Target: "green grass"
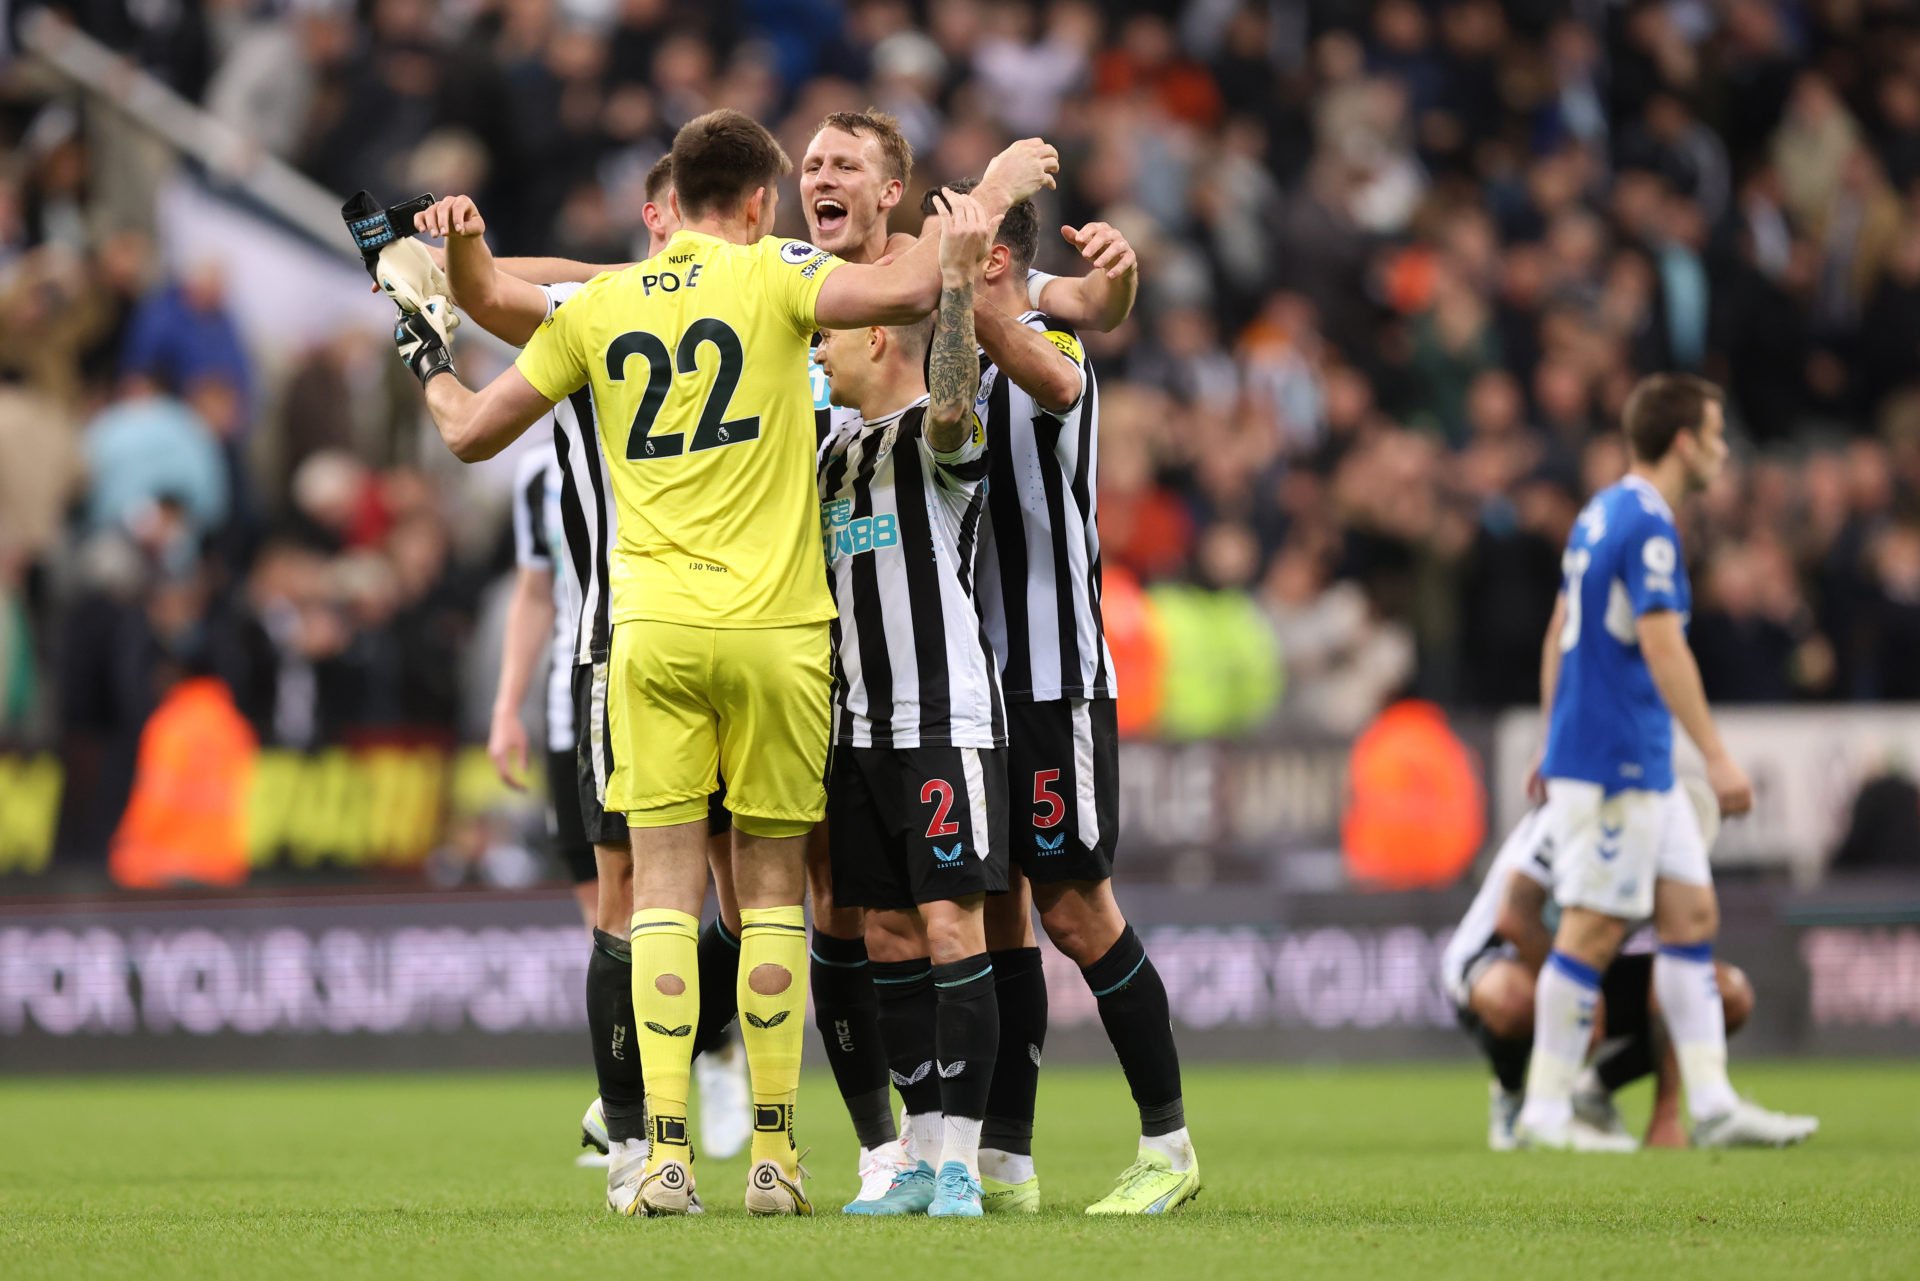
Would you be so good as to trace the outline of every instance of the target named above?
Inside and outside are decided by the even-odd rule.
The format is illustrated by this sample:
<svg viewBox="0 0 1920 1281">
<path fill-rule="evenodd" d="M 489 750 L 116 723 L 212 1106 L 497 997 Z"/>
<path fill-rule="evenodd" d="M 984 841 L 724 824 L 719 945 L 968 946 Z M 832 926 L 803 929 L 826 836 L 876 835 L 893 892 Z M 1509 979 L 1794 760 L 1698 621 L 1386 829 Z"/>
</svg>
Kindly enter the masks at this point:
<svg viewBox="0 0 1920 1281">
<path fill-rule="evenodd" d="M 852 1139 L 828 1081 L 809 1077 L 800 1120 L 822 1217 L 806 1222 L 748 1220 L 738 1207 L 745 1162 L 705 1162 L 696 1170 L 711 1213 L 684 1221 L 618 1221 L 602 1209 L 602 1172 L 573 1168 L 571 1125 L 591 1093 L 585 1073 L 394 1077 L 21 1080 L 0 1084 L 0 1277 L 26 1278 L 443 1277 L 833 1278 L 837 1281 L 1156 1276 L 1178 1281 L 1316 1274 L 1348 1278 L 1627 1277 L 1920 1277 L 1920 1083 L 1910 1065 L 1743 1065 L 1739 1081 L 1771 1104 L 1821 1113 L 1824 1129 L 1810 1147 L 1789 1152 L 1653 1153 L 1628 1158 L 1486 1153 L 1483 1078 L 1469 1067 L 1322 1070 L 1204 1069 L 1188 1072 L 1188 1102 L 1207 1183 L 1202 1199 L 1174 1216 L 1154 1221 L 1089 1221 L 1079 1213 L 1131 1159 L 1130 1106 L 1117 1072 L 1048 1069 L 1037 1146 L 1048 1210 L 1036 1219 L 963 1222 L 845 1220 L 829 1212 L 852 1192 Z"/>
</svg>

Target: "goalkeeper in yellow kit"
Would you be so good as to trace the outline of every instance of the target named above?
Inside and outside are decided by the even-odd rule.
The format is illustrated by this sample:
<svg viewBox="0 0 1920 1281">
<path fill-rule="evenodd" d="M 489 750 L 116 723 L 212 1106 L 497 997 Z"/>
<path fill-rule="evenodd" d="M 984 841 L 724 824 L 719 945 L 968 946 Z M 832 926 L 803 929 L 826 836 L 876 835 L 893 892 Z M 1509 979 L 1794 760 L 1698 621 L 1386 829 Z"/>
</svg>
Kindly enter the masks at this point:
<svg viewBox="0 0 1920 1281">
<path fill-rule="evenodd" d="M 514 366 L 476 394 L 457 382 L 433 308 L 402 316 L 395 342 L 418 377 L 442 438 L 463 461 L 491 457 L 559 400 L 589 386 L 620 512 L 611 569 L 613 625 L 608 717 L 615 764 L 606 807 L 626 811 L 634 849 L 633 971 L 637 1038 L 646 1076 L 653 1143 L 634 1208 L 645 1213 L 686 1213 L 694 1191 L 685 1105 L 698 1003 L 696 943 L 705 884 L 705 800 L 723 773 L 734 818 L 734 869 L 742 922 L 739 1000 L 756 1112 L 746 1208 L 761 1214 L 810 1213 L 791 1132 L 803 1041 L 806 959 L 803 837 L 823 815 L 832 606 L 821 563 L 814 471 L 815 422 L 806 374 L 814 331 L 906 323 L 930 312 L 939 295 L 938 235 L 929 235 L 887 267 L 849 264 L 804 242 L 769 238 L 788 158 L 762 125 L 725 109 L 687 123 L 674 141 L 675 200 L 683 227 L 655 257 L 592 281 L 538 328 Z M 998 157 L 973 195 L 993 216 L 1051 182 L 1058 158 L 1039 140 L 1023 141 Z"/>
</svg>

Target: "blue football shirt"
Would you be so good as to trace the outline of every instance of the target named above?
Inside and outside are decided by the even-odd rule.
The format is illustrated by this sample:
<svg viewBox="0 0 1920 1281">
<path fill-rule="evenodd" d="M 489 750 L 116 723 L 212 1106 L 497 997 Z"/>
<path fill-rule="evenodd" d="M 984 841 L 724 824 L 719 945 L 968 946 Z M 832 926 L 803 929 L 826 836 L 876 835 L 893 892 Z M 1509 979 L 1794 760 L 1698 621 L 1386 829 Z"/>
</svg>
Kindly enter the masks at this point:
<svg viewBox="0 0 1920 1281">
<path fill-rule="evenodd" d="M 1609 793 L 1630 789 L 1664 791 L 1672 786 L 1672 718 L 1659 693 L 1637 642 L 1636 622 L 1641 615 L 1662 609 L 1678 612 L 1685 626 L 1692 599 L 1671 510 L 1656 489 L 1641 477 L 1631 476 L 1590 499 L 1575 525 L 1562 561 L 1565 620 L 1558 639 L 1562 655 L 1542 773 L 1549 778 L 1577 779 L 1599 784 Z"/>
</svg>

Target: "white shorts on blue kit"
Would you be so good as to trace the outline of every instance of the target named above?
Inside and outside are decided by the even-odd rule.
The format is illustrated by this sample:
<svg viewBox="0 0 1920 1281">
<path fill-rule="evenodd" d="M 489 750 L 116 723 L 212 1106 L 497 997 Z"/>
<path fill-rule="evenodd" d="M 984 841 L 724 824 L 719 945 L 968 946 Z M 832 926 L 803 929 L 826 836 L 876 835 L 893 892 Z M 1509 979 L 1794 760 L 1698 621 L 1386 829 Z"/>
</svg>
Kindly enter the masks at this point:
<svg viewBox="0 0 1920 1281">
<path fill-rule="evenodd" d="M 1579 907 L 1627 921 L 1643 920 L 1652 914 L 1656 881 L 1662 878 L 1689 885 L 1712 885 L 1708 854 L 1696 813 L 1683 788 L 1677 785 L 1664 791 L 1624 790 L 1607 795 L 1599 784 L 1569 779 L 1549 779 L 1543 817 L 1552 842 L 1553 896 L 1562 907 Z"/>
</svg>

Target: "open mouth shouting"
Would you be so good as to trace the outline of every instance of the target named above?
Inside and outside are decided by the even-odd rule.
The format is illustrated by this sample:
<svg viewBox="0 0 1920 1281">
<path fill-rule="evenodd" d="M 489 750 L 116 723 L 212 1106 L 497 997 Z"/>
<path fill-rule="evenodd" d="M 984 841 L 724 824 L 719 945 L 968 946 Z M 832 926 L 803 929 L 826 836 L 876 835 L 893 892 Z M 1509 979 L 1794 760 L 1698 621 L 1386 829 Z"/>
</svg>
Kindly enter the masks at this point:
<svg viewBox="0 0 1920 1281">
<path fill-rule="evenodd" d="M 813 209 L 817 233 L 822 238 L 834 235 L 845 228 L 848 222 L 848 210 L 839 200 L 829 197 L 820 197 L 814 201 Z"/>
</svg>

